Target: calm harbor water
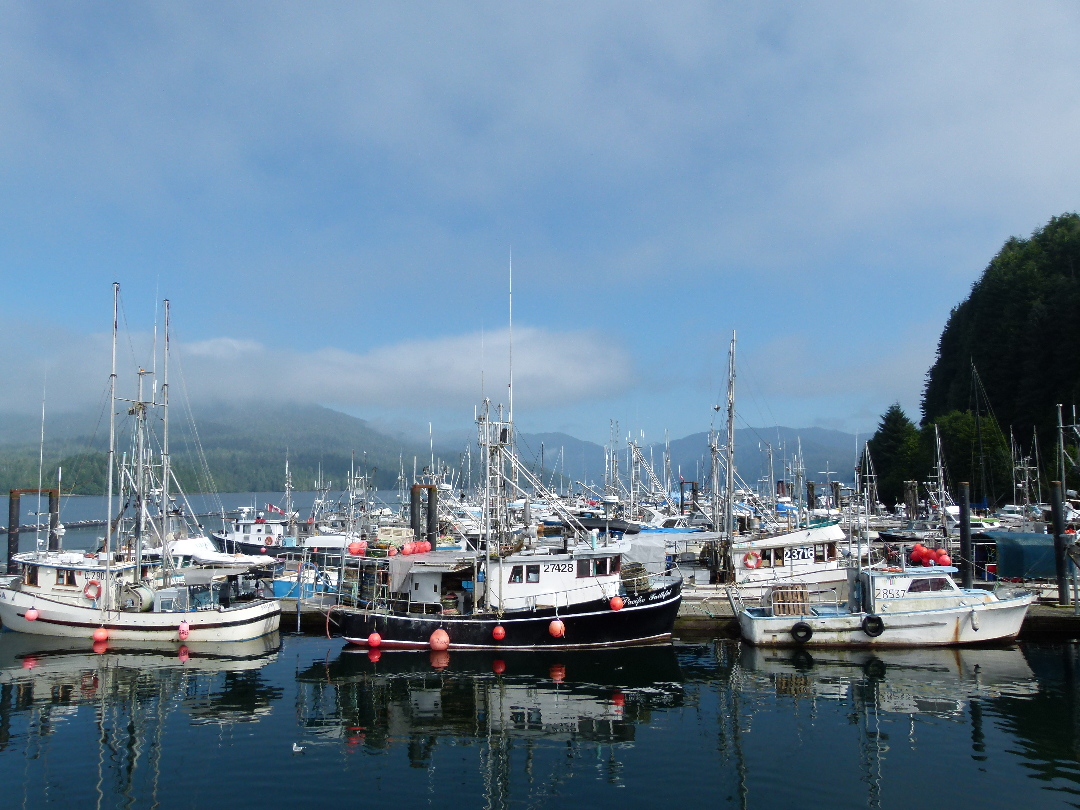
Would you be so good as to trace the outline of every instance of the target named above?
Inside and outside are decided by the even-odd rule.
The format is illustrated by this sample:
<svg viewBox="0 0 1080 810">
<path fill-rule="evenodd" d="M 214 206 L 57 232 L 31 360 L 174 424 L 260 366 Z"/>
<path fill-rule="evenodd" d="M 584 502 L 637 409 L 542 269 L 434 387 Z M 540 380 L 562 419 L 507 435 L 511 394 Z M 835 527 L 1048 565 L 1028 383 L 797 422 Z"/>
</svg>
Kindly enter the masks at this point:
<svg viewBox="0 0 1080 810">
<path fill-rule="evenodd" d="M 1076 696 L 1080 647 L 1071 643 L 1029 643 L 991 649 L 885 652 L 762 652 L 729 640 L 620 651 L 519 655 L 395 652 L 372 656 L 320 637 L 278 636 L 255 643 L 201 647 L 114 646 L 97 655 L 87 645 L 53 642 L 7 633 L 0 635 L 0 800 L 4 807 L 300 807 L 323 804 L 375 807 L 632 807 L 715 806 L 796 808 L 1076 807 L 1080 802 L 1080 710 Z"/>
</svg>

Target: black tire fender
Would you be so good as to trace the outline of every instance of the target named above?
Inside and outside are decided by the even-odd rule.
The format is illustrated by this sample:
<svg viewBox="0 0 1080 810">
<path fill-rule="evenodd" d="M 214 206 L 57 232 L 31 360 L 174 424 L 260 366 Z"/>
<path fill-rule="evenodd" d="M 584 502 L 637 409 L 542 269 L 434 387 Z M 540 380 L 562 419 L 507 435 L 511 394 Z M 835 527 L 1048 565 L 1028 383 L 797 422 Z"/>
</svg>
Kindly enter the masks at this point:
<svg viewBox="0 0 1080 810">
<path fill-rule="evenodd" d="M 808 642 L 813 637 L 813 629 L 807 622 L 798 622 L 791 628 L 790 633 L 793 638 L 797 643 L 804 644 Z"/>
<path fill-rule="evenodd" d="M 864 633 L 871 638 L 875 638 L 881 635 L 885 629 L 884 623 L 881 617 L 876 615 L 867 615 L 863 620 L 861 625 Z"/>
</svg>

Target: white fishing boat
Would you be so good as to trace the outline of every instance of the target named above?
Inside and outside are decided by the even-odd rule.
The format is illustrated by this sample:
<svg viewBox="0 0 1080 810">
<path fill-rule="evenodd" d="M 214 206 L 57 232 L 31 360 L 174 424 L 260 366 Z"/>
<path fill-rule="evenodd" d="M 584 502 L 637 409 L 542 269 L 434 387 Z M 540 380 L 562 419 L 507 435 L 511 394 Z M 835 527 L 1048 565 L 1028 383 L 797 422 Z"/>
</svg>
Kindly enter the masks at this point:
<svg viewBox="0 0 1080 810">
<path fill-rule="evenodd" d="M 842 588 L 846 586 L 849 569 L 859 565 L 859 549 L 854 547 L 838 523 L 832 522 L 822 525 L 748 539 L 737 539 L 731 545 L 732 567 L 735 581 L 744 599 L 759 599 L 772 587 L 797 582 L 816 588 Z M 863 556 L 869 553 L 869 545 L 861 548 Z"/>
<path fill-rule="evenodd" d="M 996 591 L 958 588 L 951 575 L 957 568 L 942 566 L 927 568 L 850 569 L 847 601 L 840 601 L 830 589 L 823 592 L 800 582 L 774 586 L 765 593 L 759 606 L 746 606 L 735 586 L 727 590 L 744 639 L 755 645 L 778 646 L 910 647 L 972 644 L 1016 638 L 1034 594 L 1028 591 L 1004 589 Z"/>
<path fill-rule="evenodd" d="M 17 576 L 9 576 L 0 590 L 0 619 L 5 629 L 37 635 L 93 639 L 104 644 L 111 640 L 144 641 L 239 641 L 261 637 L 278 629 L 281 608 L 276 600 L 259 598 L 252 583 L 241 582 L 240 570 L 176 569 L 169 552 L 170 542 L 177 540 L 173 522 L 177 517 L 168 492 L 172 474 L 169 463 L 168 424 L 168 301 L 165 306 L 165 376 L 160 391 L 154 383 L 154 400 L 143 399 L 143 377 L 148 373 L 140 369 L 138 398 L 128 401 L 128 414 L 135 418 L 130 465 L 116 465 L 116 346 L 119 285 L 114 284 L 112 370 L 110 381 L 110 423 L 106 534 L 103 552 L 87 552 L 40 548 L 12 556 L 19 567 Z M 147 421 L 148 411 L 156 406 L 162 409 L 163 432 L 159 465 L 155 467 Z M 116 472 L 120 473 L 123 509 L 114 512 L 113 487 Z M 132 509 L 130 532 L 120 529 L 129 505 Z M 160 506 L 157 517 L 149 513 L 152 501 Z M 120 544 L 121 533 L 128 542 Z"/>
</svg>

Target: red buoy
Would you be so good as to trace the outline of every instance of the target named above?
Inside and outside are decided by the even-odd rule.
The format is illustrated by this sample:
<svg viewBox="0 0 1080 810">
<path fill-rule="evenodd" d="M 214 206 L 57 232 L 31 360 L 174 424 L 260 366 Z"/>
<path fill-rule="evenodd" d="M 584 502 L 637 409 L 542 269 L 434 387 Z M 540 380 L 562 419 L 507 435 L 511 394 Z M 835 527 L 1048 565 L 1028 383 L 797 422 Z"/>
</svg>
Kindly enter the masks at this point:
<svg viewBox="0 0 1080 810">
<path fill-rule="evenodd" d="M 506 671 L 506 666 L 505 661 L 499 659 L 495 659 L 492 664 L 492 669 L 495 674 L 502 674 Z"/>
<path fill-rule="evenodd" d="M 398 552 L 397 548 L 394 546 L 390 546 L 387 552 L 387 556 L 390 557 L 396 556 Z"/>
<path fill-rule="evenodd" d="M 935 560 L 932 556 L 928 556 L 923 559 L 922 563 L 923 567 L 928 567 L 932 566 L 936 564 Z"/>
<path fill-rule="evenodd" d="M 106 642 L 108 640 L 109 636 L 108 630 L 103 627 L 98 627 L 100 628 L 95 629 L 92 636 L 94 641 Z"/>
<path fill-rule="evenodd" d="M 549 623 L 549 633 L 552 637 L 559 638 L 563 637 L 565 634 L 565 625 L 561 620 L 556 619 Z"/>
<path fill-rule="evenodd" d="M 411 542 L 407 542 L 402 546 L 401 553 L 404 555 L 412 555 L 414 552 L 414 544 Z"/>
<path fill-rule="evenodd" d="M 377 663 L 381 659 L 382 653 L 381 649 L 369 648 L 368 655 L 369 661 L 373 663 Z"/>
<path fill-rule="evenodd" d="M 367 643 L 368 647 L 375 648 L 379 647 L 382 641 L 380 633 L 374 632 L 368 636 Z"/>
<path fill-rule="evenodd" d="M 260 553 L 265 554 L 266 552 L 266 548 L 264 547 L 260 547 Z"/>
<path fill-rule="evenodd" d="M 354 556 L 358 556 L 362 553 L 363 549 L 360 542 L 354 541 L 348 545 L 348 551 L 350 555 Z"/>
<path fill-rule="evenodd" d="M 39 616 L 39 611 L 35 608 L 32 607 L 25 612 L 24 617 L 27 621 L 36 621 Z"/>
<path fill-rule="evenodd" d="M 492 635 L 495 640 L 500 641 L 504 639 L 506 635 L 505 628 L 500 625 L 494 627 L 492 631 Z"/>
<path fill-rule="evenodd" d="M 910 555 L 910 560 L 912 564 L 916 564 L 920 563 L 923 559 L 923 550 L 917 545 L 912 551 Z"/>
<path fill-rule="evenodd" d="M 186 621 L 182 621 L 178 627 L 178 635 L 181 641 L 185 640 L 189 637 L 190 627 Z"/>
<path fill-rule="evenodd" d="M 444 651 L 448 649 L 450 641 L 448 634 L 444 629 L 439 628 L 432 633 L 429 639 L 429 644 L 432 650 L 437 651 Z"/>
<path fill-rule="evenodd" d="M 624 606 L 624 601 L 621 596 L 616 596 L 611 599 L 609 603 L 612 610 L 617 611 L 621 610 Z"/>
<path fill-rule="evenodd" d="M 943 566 L 952 566 L 952 559 L 946 554 L 944 554 L 937 559 L 937 564 Z"/>
</svg>

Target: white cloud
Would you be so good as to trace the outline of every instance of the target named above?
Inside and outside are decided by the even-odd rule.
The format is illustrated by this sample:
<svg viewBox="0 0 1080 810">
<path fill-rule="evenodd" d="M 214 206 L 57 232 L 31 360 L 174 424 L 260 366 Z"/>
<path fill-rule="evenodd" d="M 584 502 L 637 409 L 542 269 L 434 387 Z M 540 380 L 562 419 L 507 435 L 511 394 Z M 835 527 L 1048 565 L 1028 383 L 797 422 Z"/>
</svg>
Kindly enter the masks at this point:
<svg viewBox="0 0 1080 810">
<path fill-rule="evenodd" d="M 482 381 L 492 402 L 508 402 L 510 332 L 506 329 L 408 341 L 357 353 L 330 346 L 307 352 L 288 349 L 272 349 L 257 341 L 217 337 L 186 343 L 174 342 L 170 381 L 174 398 L 183 384 L 193 401 L 289 400 L 319 403 L 351 411 L 404 409 L 448 412 L 458 409 L 464 418 L 481 399 Z M 518 327 L 513 337 L 515 404 L 531 408 L 561 407 L 622 393 L 635 382 L 630 360 L 622 347 L 593 332 L 563 333 L 532 327 Z M 62 410 L 90 408 L 107 385 L 110 343 L 105 335 L 78 336 L 21 325 L 5 327 L 20 335 L 19 350 L 0 359 L 0 378 L 21 381 L 0 389 L 0 407 L 6 410 L 30 411 L 40 403 L 41 379 L 30 370 L 49 372 L 49 407 Z M 121 396 L 133 396 L 135 366 L 152 367 L 152 335 L 136 334 L 120 340 L 118 386 Z"/>
</svg>

